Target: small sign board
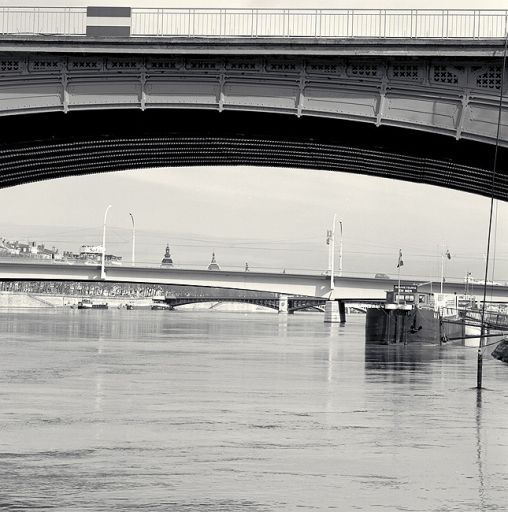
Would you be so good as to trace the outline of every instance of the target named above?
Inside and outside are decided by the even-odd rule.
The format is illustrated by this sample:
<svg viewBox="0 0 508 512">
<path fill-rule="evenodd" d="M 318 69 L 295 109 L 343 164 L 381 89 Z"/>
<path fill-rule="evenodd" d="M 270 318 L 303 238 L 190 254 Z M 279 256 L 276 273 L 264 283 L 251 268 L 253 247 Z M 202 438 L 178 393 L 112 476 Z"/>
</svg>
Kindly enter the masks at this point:
<svg viewBox="0 0 508 512">
<path fill-rule="evenodd" d="M 417 286 L 414 282 L 409 284 L 401 284 L 399 288 L 399 285 L 394 285 L 394 291 L 398 294 L 415 294 L 417 291 Z"/>
</svg>

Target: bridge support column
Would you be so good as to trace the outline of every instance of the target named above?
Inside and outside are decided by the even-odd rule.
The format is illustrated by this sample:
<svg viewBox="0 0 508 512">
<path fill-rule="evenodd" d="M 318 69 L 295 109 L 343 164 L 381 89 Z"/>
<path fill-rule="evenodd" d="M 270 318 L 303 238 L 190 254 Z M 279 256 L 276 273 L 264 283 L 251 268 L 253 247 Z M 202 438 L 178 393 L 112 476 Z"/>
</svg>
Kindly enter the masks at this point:
<svg viewBox="0 0 508 512">
<path fill-rule="evenodd" d="M 281 314 L 287 314 L 288 312 L 288 296 L 284 295 L 279 295 L 279 300 L 278 313 Z"/>
<path fill-rule="evenodd" d="M 341 323 L 346 323 L 346 311 L 345 302 L 343 301 L 338 301 L 339 316 L 340 322 Z"/>
<path fill-rule="evenodd" d="M 329 301 L 327 300 L 325 304 L 324 321 L 326 323 L 339 323 L 339 301 Z"/>
</svg>

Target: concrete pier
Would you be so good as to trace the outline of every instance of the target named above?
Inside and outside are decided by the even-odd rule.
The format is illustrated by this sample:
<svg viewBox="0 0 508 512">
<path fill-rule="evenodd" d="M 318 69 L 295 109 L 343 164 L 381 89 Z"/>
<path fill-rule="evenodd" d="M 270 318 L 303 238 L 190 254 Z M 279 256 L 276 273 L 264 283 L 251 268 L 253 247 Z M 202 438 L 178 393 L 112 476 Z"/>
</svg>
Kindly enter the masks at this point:
<svg viewBox="0 0 508 512">
<path fill-rule="evenodd" d="M 288 312 L 288 296 L 286 295 L 281 295 L 283 294 L 279 295 L 279 306 L 278 313 L 281 314 L 287 314 Z"/>
<path fill-rule="evenodd" d="M 325 305 L 324 320 L 325 323 L 340 323 L 339 306 L 339 301 L 326 301 Z"/>
</svg>

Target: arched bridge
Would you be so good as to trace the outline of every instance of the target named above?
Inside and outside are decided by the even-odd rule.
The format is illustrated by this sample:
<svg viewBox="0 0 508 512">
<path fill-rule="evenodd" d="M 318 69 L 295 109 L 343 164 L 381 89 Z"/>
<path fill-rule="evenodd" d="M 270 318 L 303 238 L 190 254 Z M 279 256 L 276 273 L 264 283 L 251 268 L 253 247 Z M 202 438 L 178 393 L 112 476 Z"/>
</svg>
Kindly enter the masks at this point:
<svg viewBox="0 0 508 512">
<path fill-rule="evenodd" d="M 507 12 L 471 11 L 446 13 L 432 12 L 259 12 L 200 11 L 100 10 L 91 7 L 37 18 L 37 12 L 2 18 L 6 34 L 0 40 L 0 187 L 55 177 L 132 168 L 184 165 L 264 165 L 352 172 L 432 184 L 487 195 L 491 194 L 492 147 L 498 137 L 501 148 L 495 197 L 508 200 L 506 165 L 508 158 L 508 100 L 502 96 L 508 86 L 502 60 Z M 67 27 L 55 37 L 60 21 Z M 188 26 L 182 34 L 174 27 Z"/>
<path fill-rule="evenodd" d="M 191 304 L 208 303 L 220 304 L 227 303 L 241 303 L 264 307 L 278 311 L 280 310 L 280 297 L 260 297 L 256 298 L 242 297 L 226 297 L 214 298 L 211 296 L 199 296 L 195 297 L 189 296 L 183 296 L 181 297 L 166 297 L 163 302 L 174 308 Z M 293 313 L 299 311 L 313 311 L 324 312 L 326 299 L 310 297 L 287 297 L 287 313 Z M 365 313 L 370 304 L 351 304 L 347 303 L 345 308 L 346 312 Z"/>
<path fill-rule="evenodd" d="M 280 301 L 278 297 L 256 298 L 237 297 L 225 298 L 217 298 L 200 296 L 198 297 L 166 297 L 164 302 L 173 308 L 191 304 L 207 303 L 211 302 L 216 303 L 242 303 L 255 305 L 279 311 L 280 307 Z M 287 312 L 291 313 L 302 310 L 316 310 L 323 311 L 325 305 L 326 299 L 315 298 L 311 297 L 287 297 Z"/>
</svg>

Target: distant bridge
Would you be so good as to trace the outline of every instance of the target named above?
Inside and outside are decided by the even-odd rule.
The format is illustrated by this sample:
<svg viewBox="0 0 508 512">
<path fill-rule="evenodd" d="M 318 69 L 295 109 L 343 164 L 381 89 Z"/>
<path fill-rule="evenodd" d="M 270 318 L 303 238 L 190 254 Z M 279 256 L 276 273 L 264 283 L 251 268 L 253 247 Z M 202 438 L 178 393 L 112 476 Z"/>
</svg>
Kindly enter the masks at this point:
<svg viewBox="0 0 508 512">
<path fill-rule="evenodd" d="M 218 298 L 199 296 L 201 297 L 166 297 L 164 302 L 173 308 L 192 304 L 207 303 L 213 303 L 217 304 L 228 303 L 241 303 L 259 306 L 279 311 L 280 307 L 280 301 L 278 297 L 262 298 L 252 298 L 238 297 L 230 298 L 224 297 Z M 327 299 L 323 299 L 308 297 L 287 297 L 287 312 L 290 313 L 301 310 L 310 310 L 323 311 Z"/>
<path fill-rule="evenodd" d="M 202 296 L 194 297 L 186 296 L 184 297 L 166 297 L 163 302 L 174 308 L 194 304 L 211 303 L 215 305 L 212 308 L 221 304 L 237 303 L 241 303 L 264 307 L 278 311 L 280 310 L 280 297 L 270 297 L 266 298 L 260 297 L 256 298 L 250 297 L 222 297 L 218 298 Z M 291 314 L 300 311 L 311 311 L 324 312 L 325 309 L 326 299 L 315 298 L 311 297 L 287 297 L 287 312 Z M 366 303 L 348 303 L 345 307 L 346 313 L 365 313 L 367 309 L 380 301 L 371 301 Z"/>
<path fill-rule="evenodd" d="M 499 105 L 501 109 L 499 141 L 502 148 L 508 148 L 508 99 L 501 97 L 508 83 L 501 67 L 508 11 L 374 10 L 142 9 L 92 7 L 63 9 L 0 9 L 0 92 L 0 188 L 55 177 L 135 168 L 192 165 L 261 165 L 351 172 L 437 185 L 489 196 L 491 188 L 492 146 L 496 140 Z M 500 150 L 496 197 L 508 201 L 507 149 Z"/>
<path fill-rule="evenodd" d="M 392 289 L 397 280 L 347 276 L 335 278 L 335 290 L 330 290 L 330 276 L 320 274 L 274 273 L 273 272 L 215 271 L 193 269 L 129 266 L 111 266 L 106 268 L 107 282 L 130 283 L 138 283 L 193 286 L 277 293 L 286 296 L 305 299 L 309 297 L 326 300 L 336 300 L 354 302 L 384 301 L 386 291 Z M 0 280 L 81 281 L 102 282 L 100 265 L 71 264 L 51 262 L 46 263 L 29 261 L 25 262 L 2 260 L 0 264 Z M 495 302 L 508 302 L 508 286 L 494 286 L 489 289 L 488 300 Z M 464 294 L 464 283 L 456 283 L 446 282 L 444 293 Z M 416 282 L 422 292 L 439 289 L 439 283 Z"/>
</svg>

